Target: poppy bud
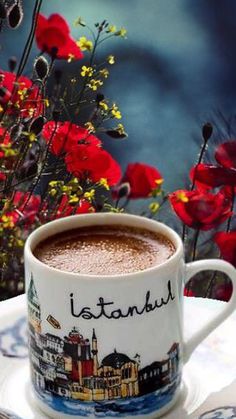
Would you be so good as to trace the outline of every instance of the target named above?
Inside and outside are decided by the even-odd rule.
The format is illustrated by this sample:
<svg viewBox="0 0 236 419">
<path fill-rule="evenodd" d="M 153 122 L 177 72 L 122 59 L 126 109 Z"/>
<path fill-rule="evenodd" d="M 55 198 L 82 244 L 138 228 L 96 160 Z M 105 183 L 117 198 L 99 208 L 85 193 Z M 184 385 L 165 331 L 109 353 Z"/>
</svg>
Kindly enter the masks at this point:
<svg viewBox="0 0 236 419">
<path fill-rule="evenodd" d="M 7 15 L 7 10 L 5 4 L 6 3 L 2 0 L 0 0 L 0 19 L 5 19 Z"/>
<path fill-rule="evenodd" d="M 124 182 L 126 183 L 122 183 L 119 188 L 117 192 L 117 195 L 118 199 L 119 199 L 129 196 L 130 192 L 130 186 L 129 182 Z"/>
<path fill-rule="evenodd" d="M 42 80 L 48 75 L 49 69 L 49 65 L 47 60 L 42 55 L 35 60 L 34 66 L 37 76 L 40 80 Z"/>
<path fill-rule="evenodd" d="M 15 69 L 17 64 L 17 58 L 14 56 L 13 56 L 9 58 L 8 63 L 9 70 L 12 72 L 14 72 Z"/>
<path fill-rule="evenodd" d="M 205 142 L 209 140 L 212 135 L 213 131 L 213 127 L 212 127 L 211 123 L 207 122 L 209 123 L 204 124 L 202 128 L 202 136 Z"/>
<path fill-rule="evenodd" d="M 46 121 L 46 119 L 42 116 L 38 116 L 40 117 L 35 118 L 32 122 L 29 127 L 29 131 L 37 136 L 42 131 L 44 124 Z"/>
<path fill-rule="evenodd" d="M 22 21 L 23 17 L 23 11 L 22 6 L 20 2 L 18 2 L 14 4 L 13 5 L 8 11 L 8 23 L 10 28 L 14 29 L 18 28 Z"/>
</svg>

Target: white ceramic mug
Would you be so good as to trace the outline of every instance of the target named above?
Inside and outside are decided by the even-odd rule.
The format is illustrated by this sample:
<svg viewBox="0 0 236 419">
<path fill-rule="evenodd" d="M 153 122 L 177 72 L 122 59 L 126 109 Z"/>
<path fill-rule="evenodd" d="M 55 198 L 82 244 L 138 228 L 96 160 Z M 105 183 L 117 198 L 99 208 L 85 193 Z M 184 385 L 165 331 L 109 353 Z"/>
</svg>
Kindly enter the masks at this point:
<svg viewBox="0 0 236 419">
<path fill-rule="evenodd" d="M 173 230 L 161 223 L 142 217 L 122 214 L 100 213 L 101 214 L 76 215 L 51 222 L 39 228 L 31 234 L 26 243 L 25 252 L 26 289 L 28 301 L 29 337 L 29 347 L 32 384 L 35 402 L 48 415 L 56 419 L 89 417 L 122 418 L 155 418 L 163 414 L 174 405 L 180 393 L 182 367 L 198 344 L 236 308 L 236 270 L 229 264 L 221 260 L 206 260 L 185 264 L 181 239 Z M 86 275 L 64 272 L 48 266 L 38 260 L 32 252 L 37 244 L 44 239 L 57 233 L 79 227 L 112 224 L 144 228 L 162 234 L 172 241 L 176 249 L 175 253 L 163 263 L 140 272 L 113 276 Z M 210 321 L 186 343 L 183 337 L 183 286 L 193 275 L 202 270 L 218 270 L 228 274 L 233 284 L 233 293 L 230 301 L 221 312 Z"/>
</svg>

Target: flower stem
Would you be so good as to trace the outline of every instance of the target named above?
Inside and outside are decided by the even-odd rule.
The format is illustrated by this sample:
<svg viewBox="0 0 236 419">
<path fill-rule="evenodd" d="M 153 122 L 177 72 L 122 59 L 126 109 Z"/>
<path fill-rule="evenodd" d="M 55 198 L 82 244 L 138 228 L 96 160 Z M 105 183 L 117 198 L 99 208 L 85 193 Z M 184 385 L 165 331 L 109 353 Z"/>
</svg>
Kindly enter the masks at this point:
<svg viewBox="0 0 236 419">
<path fill-rule="evenodd" d="M 198 228 L 195 233 L 193 245 L 192 252 L 192 263 L 196 258 L 197 244 L 198 242 L 200 231 Z M 193 283 L 193 279 L 190 279 L 186 287 L 187 295 L 188 296 L 190 291 L 192 288 Z"/>
</svg>

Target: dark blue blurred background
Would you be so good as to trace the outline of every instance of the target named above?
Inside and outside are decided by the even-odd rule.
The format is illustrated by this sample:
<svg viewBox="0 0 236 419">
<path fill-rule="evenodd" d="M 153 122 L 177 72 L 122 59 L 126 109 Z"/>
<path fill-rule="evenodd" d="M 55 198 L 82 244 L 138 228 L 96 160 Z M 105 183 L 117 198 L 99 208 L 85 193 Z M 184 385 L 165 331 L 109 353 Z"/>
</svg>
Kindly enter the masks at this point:
<svg viewBox="0 0 236 419">
<path fill-rule="evenodd" d="M 46 15 L 56 12 L 62 13 L 71 25 L 74 37 L 78 38 L 84 34 L 89 35 L 83 28 L 75 28 L 72 24 L 76 17 L 81 16 L 92 26 L 95 22 L 105 19 L 119 27 L 124 26 L 128 31 L 127 40 L 114 39 L 104 44 L 101 52 L 102 56 L 111 53 L 117 57 L 117 64 L 112 69 L 107 88 L 109 96 L 118 103 L 124 116 L 123 121 L 130 138 L 122 143 L 110 140 L 106 141 L 106 145 L 124 167 L 131 161 L 141 161 L 157 166 L 164 176 L 167 190 L 183 187 L 189 168 L 195 160 L 201 141 L 200 131 L 202 123 L 212 119 L 216 112 L 221 111 L 226 117 L 234 115 L 236 79 L 236 56 L 235 52 L 236 34 L 236 0 L 120 0 L 116 1 L 106 0 L 45 0 L 41 11 Z M 25 20 L 21 28 L 15 32 L 6 32 L 2 52 L 2 66 L 6 68 L 4 61 L 7 56 L 12 55 L 20 56 L 28 30 L 34 1 L 24 0 Z M 37 52 L 36 46 L 32 52 L 32 58 Z M 32 60 L 27 69 L 30 73 Z"/>
</svg>

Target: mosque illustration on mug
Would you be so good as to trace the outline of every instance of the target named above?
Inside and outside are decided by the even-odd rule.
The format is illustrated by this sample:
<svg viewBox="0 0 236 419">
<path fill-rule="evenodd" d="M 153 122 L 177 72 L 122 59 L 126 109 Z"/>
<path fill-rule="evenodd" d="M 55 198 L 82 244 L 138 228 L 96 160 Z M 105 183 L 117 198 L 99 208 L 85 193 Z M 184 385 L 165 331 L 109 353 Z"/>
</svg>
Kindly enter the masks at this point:
<svg viewBox="0 0 236 419">
<path fill-rule="evenodd" d="M 140 356 L 137 352 L 132 359 L 124 353 L 117 352 L 116 349 L 99 361 L 98 342 L 95 329 L 91 330 L 91 339 L 82 336 L 78 328 L 74 327 L 69 331 L 68 335 L 61 338 L 55 334 L 47 333 L 43 334 L 41 329 L 41 312 L 40 303 L 35 285 L 32 276 L 27 293 L 28 301 L 30 359 L 32 380 L 36 390 L 40 393 L 46 393 L 71 400 L 85 402 L 114 400 L 140 397 L 160 389 L 177 388 L 179 384 L 179 343 L 173 343 L 164 360 L 154 362 L 141 368 Z M 53 318 L 49 316 L 54 322 L 54 329 L 60 328 Z"/>
</svg>

